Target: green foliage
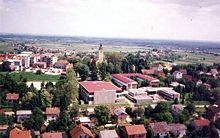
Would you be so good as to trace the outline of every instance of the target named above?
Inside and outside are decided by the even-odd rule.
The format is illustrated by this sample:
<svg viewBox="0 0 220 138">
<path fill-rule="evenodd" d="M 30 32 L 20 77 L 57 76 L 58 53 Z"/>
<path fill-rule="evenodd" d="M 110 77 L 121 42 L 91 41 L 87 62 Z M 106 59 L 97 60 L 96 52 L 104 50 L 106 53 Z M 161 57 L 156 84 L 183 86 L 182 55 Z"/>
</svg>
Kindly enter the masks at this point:
<svg viewBox="0 0 220 138">
<path fill-rule="evenodd" d="M 28 129 L 40 130 L 44 122 L 44 115 L 41 109 L 39 108 L 35 108 L 33 111 L 32 116 L 31 114 L 30 118 L 26 119 L 23 124 L 23 126 L 27 128 Z"/>
<path fill-rule="evenodd" d="M 83 81 L 87 79 L 89 75 L 89 68 L 86 64 L 80 63 L 76 64 L 76 65 L 75 69 L 77 73 L 79 73 L 81 80 Z"/>
<path fill-rule="evenodd" d="M 125 110 L 125 111 L 128 115 L 132 116 L 133 112 L 131 107 L 127 107 Z"/>
<path fill-rule="evenodd" d="M 98 120 L 99 125 L 103 125 L 107 123 L 109 121 L 110 115 L 110 109 L 109 111 L 108 107 L 102 105 L 100 106 L 96 106 L 95 109 L 95 113 Z"/>
</svg>

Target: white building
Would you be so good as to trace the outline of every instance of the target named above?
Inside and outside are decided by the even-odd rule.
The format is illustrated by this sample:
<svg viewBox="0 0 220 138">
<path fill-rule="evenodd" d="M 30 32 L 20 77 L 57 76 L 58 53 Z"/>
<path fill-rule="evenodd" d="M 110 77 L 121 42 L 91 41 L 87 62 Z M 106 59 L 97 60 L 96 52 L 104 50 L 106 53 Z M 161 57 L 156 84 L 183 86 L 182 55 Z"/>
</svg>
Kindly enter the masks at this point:
<svg viewBox="0 0 220 138">
<path fill-rule="evenodd" d="M 17 118 L 17 122 L 22 122 L 29 118 L 30 118 L 31 114 L 32 114 L 31 110 L 18 110 L 16 113 Z"/>
</svg>

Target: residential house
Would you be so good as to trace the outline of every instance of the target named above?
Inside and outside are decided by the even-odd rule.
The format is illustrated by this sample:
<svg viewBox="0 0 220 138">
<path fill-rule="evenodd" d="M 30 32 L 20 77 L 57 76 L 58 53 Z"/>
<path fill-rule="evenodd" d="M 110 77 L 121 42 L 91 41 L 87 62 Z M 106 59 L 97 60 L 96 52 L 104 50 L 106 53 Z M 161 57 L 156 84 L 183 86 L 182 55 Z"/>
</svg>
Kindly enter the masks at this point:
<svg viewBox="0 0 220 138">
<path fill-rule="evenodd" d="M 167 123 L 165 122 L 157 122 L 155 123 L 151 123 L 149 124 L 149 128 L 152 129 L 152 130 L 154 134 L 154 136 L 164 137 L 168 135 L 169 135 L 169 127 L 167 127 Z"/>
<path fill-rule="evenodd" d="M 169 130 L 170 128 L 170 133 L 177 137 L 182 137 L 186 135 L 186 133 L 187 127 L 183 124 L 181 124 L 177 123 L 179 124 L 172 123 L 170 124 L 168 124 Z"/>
<path fill-rule="evenodd" d="M 7 93 L 6 95 L 6 99 L 9 103 L 10 102 L 18 101 L 19 97 L 19 94 L 13 93 Z"/>
<path fill-rule="evenodd" d="M 196 130 L 197 128 L 197 130 L 200 129 L 201 129 L 205 126 L 209 126 L 210 121 L 207 119 L 196 119 L 198 120 L 194 120 L 193 123 L 193 124 Z"/>
<path fill-rule="evenodd" d="M 72 63 L 71 65 L 67 60 L 59 60 L 54 64 L 54 68 L 64 69 L 63 70 L 65 71 L 69 68 L 73 67 Z"/>
<path fill-rule="evenodd" d="M 119 137 L 116 131 L 114 130 L 103 130 L 99 132 L 99 138 L 119 138 Z"/>
<path fill-rule="evenodd" d="M 205 115 L 208 120 L 215 121 L 219 116 L 220 118 L 220 106 L 217 104 L 213 104 L 215 105 L 211 105 L 206 109 L 205 114 Z"/>
<path fill-rule="evenodd" d="M 47 122 L 48 121 L 56 120 L 59 116 L 60 112 L 60 109 L 57 107 L 48 107 L 47 109 L 46 107 L 46 112 L 45 113 L 47 118 Z"/>
<path fill-rule="evenodd" d="M 191 75 L 183 74 L 183 78 L 188 81 L 192 81 L 193 79 L 193 77 Z"/>
<path fill-rule="evenodd" d="M 178 79 L 182 79 L 183 77 L 183 73 L 179 71 L 174 71 L 172 75 L 174 78 Z"/>
<path fill-rule="evenodd" d="M 78 125 L 70 130 L 70 132 L 71 138 L 95 138 L 94 134 L 87 128 L 81 124 Z"/>
<path fill-rule="evenodd" d="M 117 122 L 117 123 L 121 123 L 125 122 L 126 119 L 128 115 L 123 109 L 119 108 L 115 109 L 113 111 L 113 116 L 116 118 Z"/>
<path fill-rule="evenodd" d="M 0 125 L 0 133 L 5 134 L 9 126 L 7 125 Z"/>
<path fill-rule="evenodd" d="M 147 131 L 146 130 L 144 126 L 145 125 L 128 125 L 126 126 L 125 127 L 125 134 L 127 138 L 146 138 Z"/>
<path fill-rule="evenodd" d="M 177 137 L 184 137 L 182 136 L 186 135 L 186 133 L 187 127 L 183 124 L 176 123 L 176 124 L 174 123 L 168 124 L 165 122 L 157 122 L 155 123 L 151 123 L 149 124 L 149 128 L 151 128 L 154 134 L 154 136 L 165 137 L 170 135 L 170 133 L 171 133 Z"/>
<path fill-rule="evenodd" d="M 175 114 L 179 113 L 183 111 L 184 107 L 182 104 L 172 104 L 171 106 L 171 110 L 173 114 Z"/>
<path fill-rule="evenodd" d="M 31 133 L 31 131 L 29 130 L 21 130 L 17 128 L 14 128 L 10 131 L 9 138 L 32 138 Z"/>
<path fill-rule="evenodd" d="M 17 122 L 22 122 L 28 118 L 30 118 L 31 114 L 32 114 L 31 110 L 18 110 L 17 112 L 16 110 Z"/>
<path fill-rule="evenodd" d="M 214 78 L 215 77 L 218 75 L 218 70 L 216 69 L 211 69 L 210 72 Z"/>
<path fill-rule="evenodd" d="M 117 98 L 117 94 L 119 94 L 121 93 L 121 89 L 116 86 L 112 83 L 111 82 L 99 81 L 84 81 L 79 83 L 80 95 L 81 99 L 83 99 L 85 103 L 90 104 L 104 104 L 115 103 Z"/>
<path fill-rule="evenodd" d="M 63 138 L 62 133 L 60 132 L 46 132 L 42 134 L 41 137 L 42 138 Z"/>
</svg>

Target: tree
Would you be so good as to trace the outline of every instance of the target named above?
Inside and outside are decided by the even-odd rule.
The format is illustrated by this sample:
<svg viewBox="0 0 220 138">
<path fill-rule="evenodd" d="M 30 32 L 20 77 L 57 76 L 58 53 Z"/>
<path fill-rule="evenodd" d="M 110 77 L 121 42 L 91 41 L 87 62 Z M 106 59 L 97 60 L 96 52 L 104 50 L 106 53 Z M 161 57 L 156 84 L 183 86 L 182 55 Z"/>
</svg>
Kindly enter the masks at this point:
<svg viewBox="0 0 220 138">
<path fill-rule="evenodd" d="M 191 114 L 193 114 L 195 112 L 195 108 L 194 104 L 190 103 L 187 103 L 186 107 L 183 109 L 185 109 Z"/>
<path fill-rule="evenodd" d="M 110 115 L 110 109 L 109 111 L 108 107 L 102 105 L 100 106 L 96 106 L 95 109 L 95 113 L 98 120 L 99 125 L 103 125 L 107 123 L 109 119 Z"/>
<path fill-rule="evenodd" d="M 87 79 L 89 75 L 89 68 L 86 64 L 80 63 L 79 62 L 76 66 L 76 72 L 79 73 L 81 80 L 83 81 Z"/>
<path fill-rule="evenodd" d="M 150 117 L 153 110 L 153 109 L 149 104 L 149 106 L 145 108 L 144 115 L 147 119 L 148 118 Z"/>
<path fill-rule="evenodd" d="M 54 84 L 50 81 L 46 83 L 45 88 L 48 90 L 50 90 L 54 88 Z"/>
<path fill-rule="evenodd" d="M 140 117 L 144 115 L 144 109 L 141 107 L 139 107 L 135 109 L 133 113 L 134 116 Z"/>
<path fill-rule="evenodd" d="M 159 102 L 153 111 L 155 113 L 168 112 L 169 110 L 168 104 L 164 102 L 161 102 L 160 104 Z"/>
<path fill-rule="evenodd" d="M 32 116 L 31 114 L 30 118 L 25 120 L 23 125 L 25 125 L 23 126 L 29 129 L 40 130 L 44 122 L 44 115 L 41 109 L 39 108 L 35 108 L 33 111 Z"/>
<path fill-rule="evenodd" d="M 132 116 L 133 112 L 131 107 L 127 107 L 125 110 L 125 111 L 128 115 Z"/>
<path fill-rule="evenodd" d="M 100 76 L 102 80 L 106 80 L 105 79 L 107 76 L 107 64 L 103 62 L 104 63 L 101 63 L 99 68 L 100 72 Z"/>
<path fill-rule="evenodd" d="M 154 138 L 154 134 L 152 129 L 149 128 L 147 131 L 147 138 Z"/>
<path fill-rule="evenodd" d="M 92 63 L 91 61 L 90 68 L 91 74 L 91 78 L 93 81 L 98 80 L 98 69 L 94 60 Z"/>
<path fill-rule="evenodd" d="M 10 64 L 12 64 L 8 61 L 4 61 L 1 66 L 1 70 L 4 71 L 10 71 Z"/>
</svg>

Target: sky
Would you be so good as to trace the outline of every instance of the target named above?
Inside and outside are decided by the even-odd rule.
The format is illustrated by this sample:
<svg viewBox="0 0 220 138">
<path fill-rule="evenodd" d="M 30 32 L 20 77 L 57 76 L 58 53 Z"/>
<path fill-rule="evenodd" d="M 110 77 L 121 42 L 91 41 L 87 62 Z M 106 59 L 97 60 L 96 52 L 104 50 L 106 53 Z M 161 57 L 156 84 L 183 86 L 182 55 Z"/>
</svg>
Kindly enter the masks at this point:
<svg viewBox="0 0 220 138">
<path fill-rule="evenodd" d="M 127 38 L 165 39 L 190 40 L 197 40 L 220 41 L 220 0 L 0 0 L 0 32 L 9 33 L 34 34 L 49 35 L 85 36 L 98 37 Z"/>
</svg>

